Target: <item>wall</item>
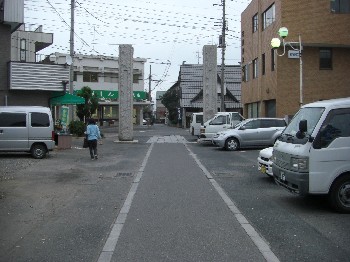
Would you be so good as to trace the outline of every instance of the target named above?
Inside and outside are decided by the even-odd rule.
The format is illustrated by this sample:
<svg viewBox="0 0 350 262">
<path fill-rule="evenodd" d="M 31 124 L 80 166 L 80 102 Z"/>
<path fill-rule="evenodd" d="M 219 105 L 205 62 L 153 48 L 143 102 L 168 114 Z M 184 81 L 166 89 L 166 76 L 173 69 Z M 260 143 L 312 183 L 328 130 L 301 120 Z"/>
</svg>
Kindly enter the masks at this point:
<svg viewBox="0 0 350 262">
<path fill-rule="evenodd" d="M 11 50 L 11 37 L 10 26 L 5 26 L 7 25 L 0 24 L 0 41 L 1 45 L 0 52 L 0 106 L 4 106 L 5 104 L 5 96 L 7 95 L 8 91 L 8 75 L 7 64 L 10 60 Z"/>
</svg>

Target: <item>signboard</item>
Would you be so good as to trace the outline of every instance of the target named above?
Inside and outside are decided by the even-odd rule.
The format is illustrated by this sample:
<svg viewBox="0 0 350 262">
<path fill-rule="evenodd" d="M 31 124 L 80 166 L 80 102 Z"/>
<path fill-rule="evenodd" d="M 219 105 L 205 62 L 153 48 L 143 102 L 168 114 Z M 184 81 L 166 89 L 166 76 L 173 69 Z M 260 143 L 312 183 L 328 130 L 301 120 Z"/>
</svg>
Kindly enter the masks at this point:
<svg viewBox="0 0 350 262">
<path fill-rule="evenodd" d="M 91 90 L 93 91 L 93 95 L 95 95 L 99 98 L 104 99 L 108 99 L 115 100 L 119 98 L 119 92 L 117 91 L 99 90 Z M 146 99 L 146 92 L 144 91 L 134 91 L 133 94 L 134 99 L 138 100 L 142 100 Z M 79 91 L 81 90 L 77 91 L 75 92 L 77 93 L 81 92 Z"/>
<path fill-rule="evenodd" d="M 68 121 L 69 123 L 68 118 L 69 108 L 67 106 L 63 106 L 62 105 L 60 114 L 61 118 L 61 124 L 63 127 L 67 127 Z"/>
<path fill-rule="evenodd" d="M 293 59 L 299 59 L 299 51 L 297 50 L 289 50 L 288 53 L 288 58 L 293 58 L 291 59 L 295 58 Z"/>
</svg>

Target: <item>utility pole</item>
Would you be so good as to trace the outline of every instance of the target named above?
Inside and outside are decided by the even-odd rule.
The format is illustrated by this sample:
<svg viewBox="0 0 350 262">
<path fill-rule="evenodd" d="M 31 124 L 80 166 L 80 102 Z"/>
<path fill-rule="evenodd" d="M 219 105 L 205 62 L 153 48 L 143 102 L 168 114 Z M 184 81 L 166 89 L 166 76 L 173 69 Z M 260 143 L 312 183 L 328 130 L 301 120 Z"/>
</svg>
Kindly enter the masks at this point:
<svg viewBox="0 0 350 262">
<path fill-rule="evenodd" d="M 71 13 L 70 38 L 70 56 L 72 60 L 72 62 L 70 66 L 70 74 L 69 89 L 69 93 L 72 94 L 73 94 L 73 90 L 74 72 L 74 14 L 75 4 L 75 0 L 71 0 Z M 73 105 L 70 105 L 69 109 L 70 115 L 70 121 L 73 121 L 74 115 L 73 109 Z"/>
<path fill-rule="evenodd" d="M 226 23 L 225 4 L 225 0 L 222 0 L 223 11 L 222 24 L 222 29 L 221 44 L 222 52 L 221 71 L 221 105 L 220 110 L 221 112 L 225 112 L 224 94 L 225 94 L 225 80 L 224 76 L 225 66 L 225 51 L 226 45 L 225 41 L 226 27 Z"/>
<path fill-rule="evenodd" d="M 151 102 L 152 101 L 151 94 L 151 84 L 152 80 L 151 71 L 151 64 L 150 66 L 149 81 L 149 101 Z"/>
</svg>

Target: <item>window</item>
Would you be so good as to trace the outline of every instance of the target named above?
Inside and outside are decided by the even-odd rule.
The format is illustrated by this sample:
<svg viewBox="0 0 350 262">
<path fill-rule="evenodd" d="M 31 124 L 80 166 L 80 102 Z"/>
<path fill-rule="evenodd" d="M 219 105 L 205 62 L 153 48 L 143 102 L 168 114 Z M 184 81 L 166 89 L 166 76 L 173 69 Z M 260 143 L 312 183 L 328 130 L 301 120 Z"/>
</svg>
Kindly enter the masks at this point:
<svg viewBox="0 0 350 262">
<path fill-rule="evenodd" d="M 50 122 L 48 114 L 44 113 L 31 113 L 31 126 L 34 127 L 48 127 L 50 126 Z"/>
<path fill-rule="evenodd" d="M 273 3 L 262 15 L 262 28 L 263 30 L 273 23 L 275 20 L 275 6 Z"/>
<path fill-rule="evenodd" d="M 262 75 L 265 75 L 265 61 L 266 63 L 265 58 L 265 54 L 266 53 L 262 54 Z"/>
<path fill-rule="evenodd" d="M 271 71 L 275 71 L 275 50 L 273 49 L 271 49 Z"/>
<path fill-rule="evenodd" d="M 226 124 L 227 122 L 227 117 L 222 115 L 219 116 L 211 121 L 210 124 L 213 125 L 219 125 Z"/>
<path fill-rule="evenodd" d="M 331 7 L 331 12 L 336 13 L 344 14 L 346 13 L 350 13 L 350 1 L 348 0 L 331 0 L 330 3 Z"/>
<path fill-rule="evenodd" d="M 77 81 L 77 78 L 78 72 L 74 72 L 73 79 L 73 81 Z"/>
<path fill-rule="evenodd" d="M 320 51 L 320 69 L 332 69 L 332 49 L 330 48 L 321 48 Z"/>
<path fill-rule="evenodd" d="M 25 62 L 26 60 L 26 39 L 21 39 L 20 42 L 20 60 L 21 62 Z"/>
<path fill-rule="evenodd" d="M 260 128 L 260 120 L 253 120 L 251 121 L 247 122 L 249 123 L 244 124 L 244 127 L 247 129 L 255 129 Z"/>
<path fill-rule="evenodd" d="M 141 80 L 140 77 L 141 79 L 141 74 L 133 74 L 133 83 L 139 83 L 139 80 Z"/>
<path fill-rule="evenodd" d="M 257 58 L 253 60 L 253 77 L 254 79 L 258 77 L 258 60 Z"/>
<path fill-rule="evenodd" d="M 104 73 L 104 82 L 113 83 L 118 83 L 118 74 L 114 73 Z"/>
<path fill-rule="evenodd" d="M 0 127 L 26 127 L 26 114 L 24 113 L 0 113 Z"/>
<path fill-rule="evenodd" d="M 319 136 L 317 135 L 315 148 L 323 148 L 328 147 L 328 145 L 338 137 L 350 137 L 350 109 L 338 109 L 330 112 L 327 118 L 321 128 Z"/>
<path fill-rule="evenodd" d="M 255 14 L 252 19 L 252 31 L 253 33 L 257 31 L 258 29 L 258 14 Z"/>
<path fill-rule="evenodd" d="M 83 72 L 83 82 L 98 82 L 98 73 L 96 72 L 90 72 L 86 71 L 88 72 Z"/>
<path fill-rule="evenodd" d="M 248 64 L 244 66 L 243 69 L 243 81 L 248 82 L 249 80 L 249 66 Z"/>
</svg>

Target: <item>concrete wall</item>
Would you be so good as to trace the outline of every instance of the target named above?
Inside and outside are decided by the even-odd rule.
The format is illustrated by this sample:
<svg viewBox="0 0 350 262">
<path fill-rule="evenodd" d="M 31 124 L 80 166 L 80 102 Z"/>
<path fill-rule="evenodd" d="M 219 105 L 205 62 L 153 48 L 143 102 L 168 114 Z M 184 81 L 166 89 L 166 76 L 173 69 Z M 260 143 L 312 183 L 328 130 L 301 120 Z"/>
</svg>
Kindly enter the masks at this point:
<svg viewBox="0 0 350 262">
<path fill-rule="evenodd" d="M 8 94 L 8 72 L 7 65 L 11 58 L 11 31 L 10 33 L 11 27 L 6 25 L 0 24 L 0 41 L 1 45 L 0 52 L 0 106 L 4 106 L 5 104 L 5 98 Z"/>
</svg>

